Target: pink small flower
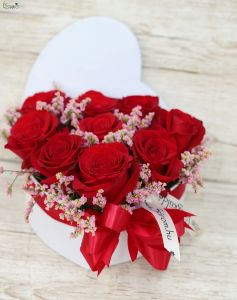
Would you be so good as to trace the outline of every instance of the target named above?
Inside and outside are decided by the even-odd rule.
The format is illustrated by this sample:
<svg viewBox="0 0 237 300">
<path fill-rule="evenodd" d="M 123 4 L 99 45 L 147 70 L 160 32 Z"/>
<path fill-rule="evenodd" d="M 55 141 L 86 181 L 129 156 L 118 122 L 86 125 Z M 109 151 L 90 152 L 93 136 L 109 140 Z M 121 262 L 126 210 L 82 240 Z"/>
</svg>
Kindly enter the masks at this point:
<svg viewBox="0 0 237 300">
<path fill-rule="evenodd" d="M 98 190 L 98 191 L 95 197 L 93 197 L 93 205 L 96 205 L 102 208 L 103 209 L 105 207 L 106 203 L 106 198 L 103 196 L 102 195 L 104 191 L 105 190 L 102 189 Z"/>
<path fill-rule="evenodd" d="M 0 166 L 0 175 L 4 173 L 4 167 L 2 166 Z"/>
<path fill-rule="evenodd" d="M 186 184 L 191 184 L 196 194 L 197 190 L 198 192 L 198 187 L 203 185 L 199 170 L 200 169 L 200 165 L 209 158 L 210 154 L 210 152 L 202 145 L 193 148 L 191 152 L 187 151 L 181 154 L 181 158 L 184 165 L 184 166 L 181 170 L 180 175 L 180 179 L 181 183 Z"/>
<path fill-rule="evenodd" d="M 35 203 L 35 202 L 32 197 L 28 202 L 27 205 L 27 207 L 25 211 L 25 216 L 24 216 L 26 224 L 27 223 L 29 222 L 29 216 L 31 213 L 33 209 L 33 207 Z"/>
<path fill-rule="evenodd" d="M 99 140 L 97 136 L 91 132 L 84 132 L 84 138 L 86 141 L 86 146 L 92 146 L 90 145 L 98 144 L 99 142 Z"/>
</svg>

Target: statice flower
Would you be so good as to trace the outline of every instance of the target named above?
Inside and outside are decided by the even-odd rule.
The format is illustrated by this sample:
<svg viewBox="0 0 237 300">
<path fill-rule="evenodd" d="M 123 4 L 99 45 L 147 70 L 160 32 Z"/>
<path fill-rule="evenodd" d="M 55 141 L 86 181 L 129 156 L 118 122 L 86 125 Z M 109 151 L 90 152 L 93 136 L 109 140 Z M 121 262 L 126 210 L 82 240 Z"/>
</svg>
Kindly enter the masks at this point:
<svg viewBox="0 0 237 300">
<path fill-rule="evenodd" d="M 127 211 L 131 214 L 132 214 L 135 208 L 135 206 L 131 206 L 128 204 L 122 204 L 121 207 Z"/>
<path fill-rule="evenodd" d="M 94 133 L 80 130 L 79 126 L 77 129 L 73 129 L 71 130 L 71 134 L 82 136 L 81 137 L 85 140 L 85 144 L 84 144 L 86 147 L 91 146 L 95 144 L 98 144 L 99 143 L 99 139 Z"/>
<path fill-rule="evenodd" d="M 209 158 L 210 154 L 210 150 L 209 152 L 204 146 L 198 146 L 194 148 L 193 148 L 191 152 L 187 151 L 181 154 L 181 161 L 183 162 L 184 166 L 181 170 L 180 175 L 180 179 L 181 183 L 186 184 L 191 184 L 195 192 L 199 191 L 198 190 L 198 187 L 202 187 L 203 185 L 202 179 L 200 175 L 200 165 Z"/>
<path fill-rule="evenodd" d="M 0 174 L 3 174 L 4 172 L 4 167 L 2 166 L 0 166 Z"/>
<path fill-rule="evenodd" d="M 97 229 L 95 223 L 95 216 L 93 215 L 91 216 L 90 216 L 85 219 L 80 219 L 80 223 L 79 221 L 77 225 L 74 229 L 74 233 L 73 231 L 70 236 L 71 238 L 75 238 L 79 236 L 79 235 L 83 233 L 83 231 L 87 233 L 91 233 L 94 237 L 95 233 L 96 229 Z"/>
<path fill-rule="evenodd" d="M 8 125 L 12 127 L 21 116 L 21 113 L 17 110 L 19 109 L 11 109 L 13 110 L 8 109 L 5 114 L 4 116 L 6 120 Z"/>
<path fill-rule="evenodd" d="M 59 91 L 58 90 L 55 94 L 55 96 L 52 100 L 51 103 L 52 101 L 52 112 L 54 112 L 56 114 L 61 114 L 63 112 L 64 108 L 64 100 L 65 100 L 63 96 L 61 95 Z"/>
<path fill-rule="evenodd" d="M 114 110 L 114 113 L 116 117 L 124 123 L 123 125 L 123 129 L 113 132 L 108 133 L 104 138 L 103 142 L 107 143 L 114 142 L 120 142 L 124 143 L 130 147 L 132 147 L 133 144 L 132 139 L 136 131 L 142 128 L 146 128 L 150 126 L 153 118 L 154 116 L 154 112 L 151 112 L 148 114 L 143 118 L 142 117 L 142 110 L 141 106 L 137 106 L 135 107 L 134 107 L 129 115 L 127 114 L 121 113 L 118 109 Z"/>
<path fill-rule="evenodd" d="M 166 183 L 159 182 L 153 181 L 151 182 L 146 184 L 145 188 L 148 193 L 151 194 L 158 196 L 159 196 L 161 192 L 165 190 L 166 184 Z"/>
<path fill-rule="evenodd" d="M 94 233 L 96 229 L 95 223 L 95 219 L 94 215 L 85 218 L 85 214 L 83 206 L 87 203 L 87 199 L 84 195 L 76 197 L 74 190 L 70 187 L 74 178 L 73 176 L 66 176 L 62 173 L 57 173 L 56 176 L 57 182 L 49 185 L 44 184 L 40 184 L 33 176 L 29 176 L 25 188 L 32 197 L 39 196 L 44 198 L 45 209 L 50 210 L 53 206 L 55 210 L 60 210 L 59 216 L 61 220 L 67 220 L 65 221 L 76 223 L 74 233 L 71 235 L 77 235 L 82 231 Z M 105 205 L 105 200 L 102 194 L 102 190 L 99 190 L 96 196 L 98 202 L 100 200 L 101 206 Z M 30 210 L 27 211 L 30 213 Z"/>
<path fill-rule="evenodd" d="M 25 210 L 24 218 L 26 223 L 29 223 L 29 217 L 33 209 L 33 207 L 35 203 L 34 199 L 32 198 L 27 202 L 27 206 Z"/>
<path fill-rule="evenodd" d="M 5 191 L 7 196 L 11 196 L 13 192 L 13 188 L 15 183 L 17 180 L 19 176 L 24 174 L 24 172 L 19 171 L 7 170 L 2 167 L 0 167 L 0 175 L 6 172 L 9 172 L 15 175 L 12 181 L 13 182 L 6 182 L 5 185 Z"/>
<path fill-rule="evenodd" d="M 57 91 L 55 92 L 55 96 L 52 100 L 51 103 L 47 103 L 43 101 L 37 101 L 36 106 L 36 110 L 46 110 L 55 114 L 58 115 L 62 114 L 64 110 L 64 98 L 59 91 Z"/>
<path fill-rule="evenodd" d="M 138 128 L 147 128 L 151 125 L 153 118 L 155 114 L 154 112 L 149 112 L 141 121 L 139 125 L 138 124 Z"/>
<path fill-rule="evenodd" d="M 105 190 L 101 189 L 97 192 L 96 196 L 94 196 L 92 201 L 93 205 L 96 205 L 102 208 L 103 209 L 105 207 L 106 203 L 106 199 L 103 195 L 104 191 Z"/>
<path fill-rule="evenodd" d="M 140 173 L 140 178 L 146 183 L 148 182 L 151 176 L 151 171 L 149 167 L 149 163 L 145 164 L 141 164 Z"/>
<path fill-rule="evenodd" d="M 145 201 L 145 200 L 149 194 L 147 190 L 144 188 L 139 188 L 141 189 L 136 189 L 129 193 L 128 194 L 126 198 L 126 202 L 130 204 L 140 204 L 140 203 Z"/>
<path fill-rule="evenodd" d="M 68 176 L 64 176 L 64 174 L 60 172 L 56 174 L 56 178 L 60 184 L 65 184 L 63 185 L 67 186 L 73 182 L 74 178 L 74 176 L 72 175 Z"/>
<path fill-rule="evenodd" d="M 145 201 L 150 194 L 152 194 L 156 196 L 159 196 L 161 192 L 165 190 L 165 188 L 166 184 L 161 182 L 151 181 L 151 171 L 149 167 L 149 164 L 141 164 L 140 171 L 139 180 L 137 186 L 132 192 L 128 193 L 127 197 L 126 198 L 126 202 L 129 204 L 134 205 L 139 207 L 140 204 Z"/>
<path fill-rule="evenodd" d="M 115 132 L 109 132 L 105 137 L 104 135 L 103 143 L 120 142 L 125 144 L 129 146 L 130 147 L 133 145 L 132 138 L 135 132 L 134 130 L 122 129 L 119 130 Z"/>
<path fill-rule="evenodd" d="M 77 129 L 79 127 L 78 123 L 79 119 L 82 119 L 83 117 L 83 112 L 85 111 L 87 104 L 92 100 L 89 98 L 85 98 L 85 99 L 78 103 L 75 98 L 70 100 L 62 114 L 61 118 L 61 122 L 64 124 L 68 122 L 75 128 Z"/>
<path fill-rule="evenodd" d="M 90 146 L 96 144 L 100 143 L 99 142 L 99 138 L 96 135 L 91 132 L 84 132 L 84 135 L 83 136 L 86 141 L 85 147 L 86 146 Z"/>
<path fill-rule="evenodd" d="M 142 108 L 141 106 L 137 106 L 135 107 L 134 107 L 129 115 L 127 114 L 121 113 L 117 108 L 114 112 L 115 116 L 120 120 L 122 120 L 124 124 L 123 127 L 129 130 L 136 130 L 142 128 L 146 128 L 150 126 L 153 118 L 155 114 L 156 113 L 152 112 L 148 113 L 143 119 Z"/>
</svg>

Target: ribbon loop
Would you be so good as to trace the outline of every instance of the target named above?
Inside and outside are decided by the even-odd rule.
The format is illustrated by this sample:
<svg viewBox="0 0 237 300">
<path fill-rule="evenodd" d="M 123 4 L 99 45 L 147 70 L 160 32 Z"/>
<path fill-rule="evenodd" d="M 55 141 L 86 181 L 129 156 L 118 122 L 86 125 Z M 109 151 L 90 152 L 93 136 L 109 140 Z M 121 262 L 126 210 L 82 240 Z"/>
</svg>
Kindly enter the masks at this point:
<svg viewBox="0 0 237 300">
<path fill-rule="evenodd" d="M 118 204 L 107 203 L 102 215 L 98 215 L 97 224 L 97 229 L 94 236 L 90 233 L 84 233 L 80 250 L 92 270 L 98 272 L 98 274 L 103 270 L 105 266 L 109 266 L 111 258 L 119 242 L 119 236 L 122 231 L 126 230 L 128 234 L 128 247 L 131 258 L 133 262 L 137 257 L 139 251 L 143 256 L 154 268 L 162 270 L 167 268 L 170 258 L 170 253 L 173 249 L 166 244 L 162 235 L 162 226 L 157 221 L 153 211 L 145 207 L 134 210 L 132 215 Z M 192 216 L 192 214 L 174 208 L 176 203 L 173 198 L 173 202 L 170 199 L 165 202 L 167 204 L 165 211 L 170 217 L 175 228 L 178 240 L 184 233 L 185 227 L 190 228 L 183 218 Z M 50 210 L 50 214 L 45 208 L 44 201 L 44 197 L 39 196 L 36 200 L 37 204 L 48 214 L 54 219 L 67 224 L 71 226 L 75 226 L 75 224 L 59 218 L 60 211 L 53 208 Z M 170 200 L 173 203 L 170 206 Z"/>
<path fill-rule="evenodd" d="M 109 203 L 106 206 L 101 219 L 101 226 L 108 228 L 119 233 L 127 228 L 128 223 L 131 215 L 130 215 L 128 211 L 127 211 L 123 208 L 121 206 Z"/>
</svg>

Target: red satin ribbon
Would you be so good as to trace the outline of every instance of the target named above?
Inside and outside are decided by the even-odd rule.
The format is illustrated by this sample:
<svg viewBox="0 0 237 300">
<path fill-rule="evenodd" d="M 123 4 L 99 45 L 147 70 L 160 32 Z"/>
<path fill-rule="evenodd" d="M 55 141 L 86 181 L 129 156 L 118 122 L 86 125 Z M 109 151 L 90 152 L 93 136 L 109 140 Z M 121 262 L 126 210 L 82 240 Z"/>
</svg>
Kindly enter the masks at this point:
<svg viewBox="0 0 237 300">
<path fill-rule="evenodd" d="M 83 239 L 81 246 L 81 251 L 93 271 L 98 271 L 98 275 L 102 271 L 105 266 L 109 266 L 110 260 L 119 240 L 119 235 L 121 231 L 126 230 L 128 234 L 128 247 L 132 262 L 137 258 L 138 250 L 143 256 L 154 268 L 162 270 L 167 268 L 170 258 L 170 254 L 164 247 L 162 236 L 158 225 L 153 215 L 148 211 L 142 208 L 135 210 L 132 215 L 121 207 L 114 204 L 108 203 L 104 211 L 103 216 L 100 221 L 94 237 L 89 233 L 85 233 Z M 184 233 L 185 227 L 188 227 L 184 221 L 184 217 L 192 216 L 192 214 L 175 209 L 167 209 L 175 225 L 178 237 L 180 238 Z"/>
<path fill-rule="evenodd" d="M 84 233 L 80 250 L 87 261 L 92 271 L 97 271 L 99 275 L 105 266 L 109 266 L 111 258 L 119 242 L 119 236 L 122 231 L 126 230 L 128 235 L 128 248 L 132 262 L 137 258 L 138 251 L 140 252 L 147 261 L 156 269 L 164 270 L 167 268 L 170 258 L 170 254 L 164 247 L 162 236 L 158 223 L 152 214 L 148 211 L 142 208 L 137 209 L 131 214 L 119 205 L 108 203 L 105 208 L 103 214 L 98 214 L 96 223 L 97 229 L 94 236 L 89 233 Z M 185 228 L 190 228 L 184 221 L 185 217 L 194 216 L 191 214 L 182 210 L 172 209 L 167 209 L 167 211 L 171 217 L 175 225 L 177 233 L 179 239 L 184 234 Z M 39 197 L 39 196 L 34 198 L 38 205 L 50 216 L 56 220 L 72 226 L 76 226 L 76 222 L 71 222 L 59 219 L 60 210 L 56 210 L 53 206 L 50 210 L 45 210 L 44 197 Z M 184 191 L 185 185 L 180 185 L 170 193 L 177 198 L 180 198 Z"/>
</svg>

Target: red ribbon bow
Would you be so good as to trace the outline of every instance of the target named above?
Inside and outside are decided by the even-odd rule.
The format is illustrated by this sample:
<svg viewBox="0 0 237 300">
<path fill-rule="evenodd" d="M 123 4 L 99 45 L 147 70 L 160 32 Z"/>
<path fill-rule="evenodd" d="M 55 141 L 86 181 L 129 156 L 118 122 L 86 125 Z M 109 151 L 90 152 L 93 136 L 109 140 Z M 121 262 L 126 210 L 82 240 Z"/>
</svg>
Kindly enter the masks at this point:
<svg viewBox="0 0 237 300">
<path fill-rule="evenodd" d="M 92 271 L 98 271 L 98 275 L 102 271 L 105 266 L 109 266 L 112 255 L 118 245 L 120 233 L 124 230 L 126 230 L 128 234 L 128 247 L 132 262 L 137 258 L 138 250 L 143 256 L 154 268 L 162 270 L 167 268 L 170 258 L 170 254 L 164 247 L 163 241 L 159 226 L 153 215 L 148 211 L 142 208 L 137 209 L 131 214 L 120 206 L 114 204 L 108 203 L 105 208 L 94 236 L 89 233 L 85 233 L 82 242 L 80 250 L 89 264 Z M 178 237 L 183 236 L 185 227 L 189 227 L 184 221 L 184 217 L 192 216 L 192 214 L 175 209 L 167 209 L 175 225 Z"/>
<path fill-rule="evenodd" d="M 128 235 L 128 248 L 132 262 L 137 258 L 138 251 L 140 252 L 147 261 L 156 269 L 164 270 L 167 268 L 171 254 L 164 247 L 163 241 L 160 229 L 158 224 L 152 213 L 145 209 L 141 208 L 134 210 L 132 214 L 120 206 L 115 204 L 107 203 L 105 208 L 102 214 L 97 214 L 97 229 L 94 236 L 90 233 L 84 233 L 80 250 L 88 263 L 92 271 L 97 271 L 99 273 L 103 270 L 105 266 L 109 266 L 111 258 L 119 242 L 119 236 L 122 231 L 126 230 Z M 184 220 L 185 216 L 186 218 L 194 215 L 178 209 L 166 209 L 174 222 L 177 233 L 179 239 L 184 234 L 185 228 L 191 228 Z M 76 222 L 75 224 L 59 218 L 60 210 L 56 210 L 53 206 L 49 211 L 45 209 L 44 197 L 35 196 L 35 200 L 40 207 L 49 215 L 54 219 L 72 226 L 76 226 Z M 179 185 L 173 192 L 173 196 L 180 198 L 184 190 L 184 185 Z"/>
</svg>

